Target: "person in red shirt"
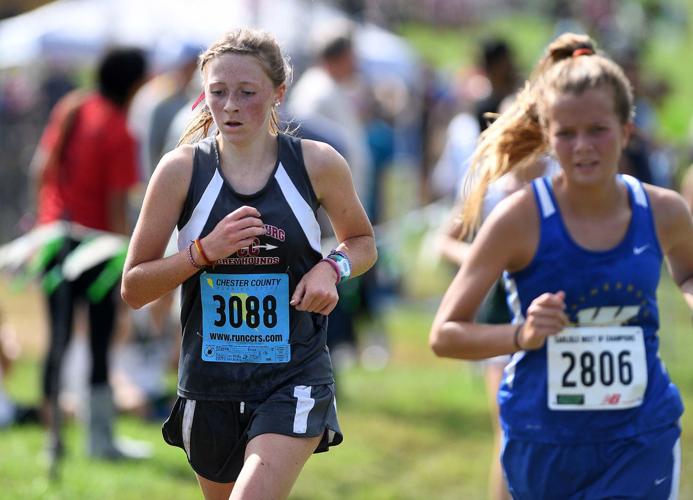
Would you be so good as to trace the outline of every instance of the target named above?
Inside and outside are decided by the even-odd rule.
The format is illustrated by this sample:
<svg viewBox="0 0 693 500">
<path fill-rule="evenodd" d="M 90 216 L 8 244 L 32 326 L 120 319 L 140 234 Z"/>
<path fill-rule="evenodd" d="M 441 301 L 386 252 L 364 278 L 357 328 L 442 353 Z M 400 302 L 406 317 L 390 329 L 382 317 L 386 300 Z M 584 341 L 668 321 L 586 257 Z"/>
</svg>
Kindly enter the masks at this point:
<svg viewBox="0 0 693 500">
<path fill-rule="evenodd" d="M 126 115 L 132 96 L 144 80 L 146 73 L 146 58 L 140 49 L 116 48 L 105 54 L 98 66 L 98 89 L 87 93 L 80 91 L 69 94 L 56 104 L 36 152 L 32 167 L 37 183 L 38 225 L 64 220 L 71 229 L 46 267 L 46 277 L 59 276 L 66 257 L 83 242 L 74 232 L 93 235 L 95 230 L 127 235 L 127 191 L 138 182 L 137 143 L 126 127 Z M 63 449 L 57 400 L 59 392 L 60 370 L 72 332 L 75 306 L 81 302 L 86 302 L 88 309 L 90 344 L 92 363 L 90 378 L 88 441 L 88 453 L 94 457 L 111 459 L 124 457 L 124 452 L 115 445 L 112 437 L 113 401 L 108 379 L 108 349 L 114 330 L 119 301 L 116 283 L 96 296 L 90 288 L 108 264 L 102 263 L 85 271 L 74 280 L 56 278 L 51 286 L 44 286 L 50 325 L 50 337 L 43 373 L 43 394 L 46 417 L 52 428 L 49 447 L 52 458 L 61 457 Z"/>
<path fill-rule="evenodd" d="M 60 160 L 44 172 L 38 195 L 38 223 L 46 223 L 62 219 L 95 229 L 126 234 L 127 230 L 124 217 L 128 190 L 138 182 L 138 172 L 135 139 L 127 129 L 125 108 L 99 93 L 87 95 L 76 94 L 59 103 L 54 112 L 41 140 L 40 148 L 45 151 L 53 150 L 62 136 L 65 119 L 75 113 L 73 125 L 65 142 Z M 77 103 L 78 109 L 72 108 Z"/>
</svg>

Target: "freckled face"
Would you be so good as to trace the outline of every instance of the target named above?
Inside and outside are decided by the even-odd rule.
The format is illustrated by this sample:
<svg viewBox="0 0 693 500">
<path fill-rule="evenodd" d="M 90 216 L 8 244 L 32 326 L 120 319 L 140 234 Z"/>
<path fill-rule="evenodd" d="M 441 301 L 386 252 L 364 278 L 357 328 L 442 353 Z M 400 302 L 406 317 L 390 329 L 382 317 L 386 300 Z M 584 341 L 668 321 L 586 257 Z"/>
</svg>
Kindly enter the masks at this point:
<svg viewBox="0 0 693 500">
<path fill-rule="evenodd" d="M 205 65 L 204 72 L 206 101 L 216 125 L 224 137 L 233 142 L 251 138 L 269 130 L 270 112 L 274 103 L 283 96 L 284 86 L 275 89 L 272 82 L 265 72 L 260 62 L 253 56 L 228 53 L 212 59 Z"/>
<path fill-rule="evenodd" d="M 620 156 L 627 143 L 631 128 L 631 124 L 622 124 L 614 109 L 613 91 L 608 87 L 599 87 L 593 89 L 589 89 L 580 94 L 565 93 L 553 96 L 547 108 L 547 119 L 549 143 L 568 179 L 580 184 L 600 183 L 608 180 L 617 172 Z"/>
</svg>

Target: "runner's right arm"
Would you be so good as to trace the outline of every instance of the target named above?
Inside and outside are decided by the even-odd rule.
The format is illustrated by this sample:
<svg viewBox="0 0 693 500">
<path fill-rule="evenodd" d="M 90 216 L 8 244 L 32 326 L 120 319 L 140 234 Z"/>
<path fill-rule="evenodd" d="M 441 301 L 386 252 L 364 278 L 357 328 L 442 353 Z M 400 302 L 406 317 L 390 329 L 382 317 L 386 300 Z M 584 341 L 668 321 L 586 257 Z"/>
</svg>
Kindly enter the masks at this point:
<svg viewBox="0 0 693 500">
<path fill-rule="evenodd" d="M 517 271 L 529 265 L 538 246 L 539 234 L 539 221 L 535 204 L 530 187 L 503 200 L 493 211 L 481 228 L 470 248 L 468 255 L 443 298 L 433 323 L 429 339 L 430 346 L 438 356 L 466 359 L 482 359 L 516 352 L 515 337 L 516 325 L 488 325 L 476 324 L 473 319 L 481 303 L 493 284 L 504 270 Z M 528 309 L 528 317 L 522 329 L 520 342 L 525 349 L 541 347 L 547 335 L 557 334 L 567 323 L 567 318 L 563 310 L 563 300 L 560 294 L 545 294 L 535 299 Z"/>
</svg>

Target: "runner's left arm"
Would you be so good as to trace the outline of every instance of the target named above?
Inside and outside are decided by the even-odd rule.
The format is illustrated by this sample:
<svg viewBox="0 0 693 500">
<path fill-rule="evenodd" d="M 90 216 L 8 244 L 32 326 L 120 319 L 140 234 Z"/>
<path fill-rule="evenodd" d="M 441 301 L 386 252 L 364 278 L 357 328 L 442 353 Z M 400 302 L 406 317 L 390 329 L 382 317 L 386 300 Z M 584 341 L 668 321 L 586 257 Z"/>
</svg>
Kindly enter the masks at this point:
<svg viewBox="0 0 693 500">
<path fill-rule="evenodd" d="M 315 193 L 326 211 L 334 230 L 338 243 L 336 249 L 348 257 L 351 267 L 351 277 L 355 277 L 367 271 L 375 263 L 377 256 L 373 229 L 355 190 L 348 164 L 331 146 L 320 142 L 304 140 L 302 144 L 304 159 Z M 336 305 L 338 297 L 336 289 L 337 275 L 333 266 L 326 262 L 321 261 L 303 277 L 297 286 L 291 302 L 297 309 L 329 314 Z"/>
<path fill-rule="evenodd" d="M 657 233 L 669 270 L 674 281 L 680 288 L 689 307 L 693 310 L 693 219 L 684 199 L 677 193 L 671 190 L 650 186 L 646 186 L 652 205 Z"/>
</svg>

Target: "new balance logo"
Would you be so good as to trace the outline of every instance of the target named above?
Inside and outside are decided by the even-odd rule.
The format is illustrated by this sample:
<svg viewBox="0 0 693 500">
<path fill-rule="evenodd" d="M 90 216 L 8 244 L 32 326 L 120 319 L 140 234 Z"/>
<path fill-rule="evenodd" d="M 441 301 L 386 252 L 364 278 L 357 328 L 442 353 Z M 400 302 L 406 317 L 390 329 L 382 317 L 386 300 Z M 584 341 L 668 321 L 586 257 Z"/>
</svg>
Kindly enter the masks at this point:
<svg viewBox="0 0 693 500">
<path fill-rule="evenodd" d="M 615 405 L 619 403 L 620 399 L 620 394 L 616 393 L 614 394 L 608 394 L 604 396 L 603 400 L 603 404 L 611 405 Z"/>
<path fill-rule="evenodd" d="M 633 254 L 637 256 L 638 255 L 642 254 L 649 246 L 649 244 L 645 245 L 640 247 L 636 246 L 633 248 Z"/>
</svg>

